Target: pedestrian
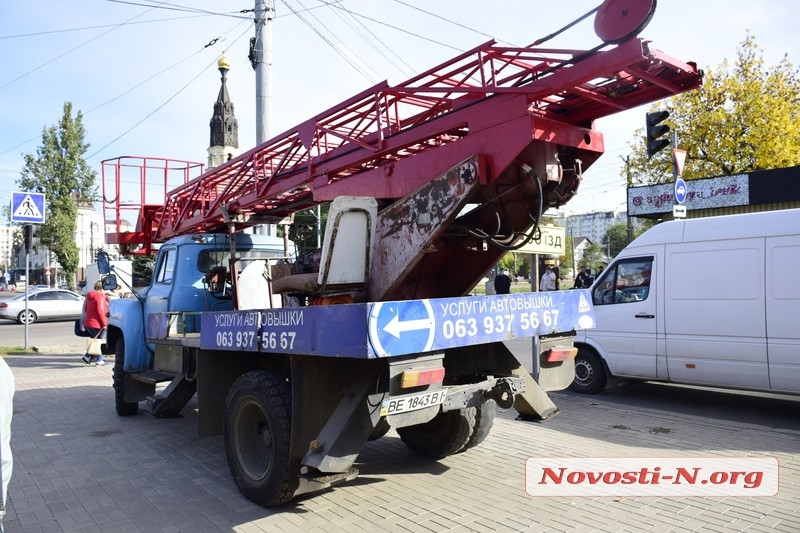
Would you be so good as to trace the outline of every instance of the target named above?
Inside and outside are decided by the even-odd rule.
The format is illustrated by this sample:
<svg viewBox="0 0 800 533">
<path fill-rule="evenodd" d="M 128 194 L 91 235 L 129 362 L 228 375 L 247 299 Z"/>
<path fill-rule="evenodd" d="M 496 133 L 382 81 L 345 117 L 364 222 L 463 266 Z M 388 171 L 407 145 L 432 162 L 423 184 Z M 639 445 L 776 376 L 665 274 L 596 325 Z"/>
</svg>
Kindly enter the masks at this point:
<svg viewBox="0 0 800 533">
<path fill-rule="evenodd" d="M 546 265 L 545 271 L 541 277 L 540 286 L 540 291 L 552 291 L 556 290 L 556 276 L 551 265 Z"/>
<path fill-rule="evenodd" d="M 108 302 L 115 299 L 119 299 L 121 296 L 121 287 L 122 286 L 118 285 L 114 289 L 110 291 L 106 291 L 104 294 L 107 301 Z"/>
<path fill-rule="evenodd" d="M 13 398 L 15 390 L 14 376 L 5 360 L 0 356 L 0 533 L 3 531 L 3 521 L 7 500 L 7 491 L 13 468 L 12 450 L 10 445 L 11 435 L 11 426 L 13 411 Z"/>
<path fill-rule="evenodd" d="M 578 274 L 575 279 L 574 284 L 574 288 L 579 289 L 587 288 L 590 286 L 589 275 L 586 270 L 586 266 L 581 266 Z"/>
<path fill-rule="evenodd" d="M 495 294 L 509 294 L 511 286 L 511 278 L 507 274 L 507 270 L 501 269 L 499 274 L 495 277 L 494 282 Z"/>
<path fill-rule="evenodd" d="M 103 288 L 102 281 L 97 281 L 94 286 L 94 289 L 87 294 L 84 304 L 83 317 L 83 325 L 85 330 L 90 334 L 92 338 L 99 338 L 102 332 L 106 329 L 108 321 L 108 303 Z M 96 366 L 104 366 L 107 364 L 104 360 L 103 353 L 97 355 Z M 88 352 L 83 355 L 83 360 L 87 365 L 92 361 L 92 357 Z"/>
</svg>

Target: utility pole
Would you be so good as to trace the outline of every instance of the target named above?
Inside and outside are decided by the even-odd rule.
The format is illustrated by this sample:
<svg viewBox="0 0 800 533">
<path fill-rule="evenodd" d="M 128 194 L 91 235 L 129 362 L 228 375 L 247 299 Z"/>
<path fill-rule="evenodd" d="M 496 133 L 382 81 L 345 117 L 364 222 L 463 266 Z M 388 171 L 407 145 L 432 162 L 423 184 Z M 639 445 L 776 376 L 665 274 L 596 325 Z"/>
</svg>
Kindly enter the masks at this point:
<svg viewBox="0 0 800 533">
<path fill-rule="evenodd" d="M 630 193 L 631 183 L 630 160 L 630 156 L 626 156 L 623 160 L 625 162 L 626 170 L 626 210 L 627 232 L 627 244 L 630 244 L 633 239 L 633 231 L 632 218 L 630 212 Z"/>
<path fill-rule="evenodd" d="M 256 144 L 260 145 L 271 137 L 272 102 L 273 98 L 272 91 L 272 22 L 275 16 L 273 0 L 255 0 L 255 36 L 251 41 L 250 60 L 256 74 Z"/>
<path fill-rule="evenodd" d="M 254 12 L 255 16 L 255 37 L 251 38 L 249 58 L 256 75 L 256 145 L 260 145 L 271 138 L 272 131 L 272 22 L 275 16 L 275 12 L 273 0 L 255 0 Z M 273 224 L 255 226 L 252 231 L 257 234 L 268 235 L 277 235 L 277 226 Z"/>
</svg>

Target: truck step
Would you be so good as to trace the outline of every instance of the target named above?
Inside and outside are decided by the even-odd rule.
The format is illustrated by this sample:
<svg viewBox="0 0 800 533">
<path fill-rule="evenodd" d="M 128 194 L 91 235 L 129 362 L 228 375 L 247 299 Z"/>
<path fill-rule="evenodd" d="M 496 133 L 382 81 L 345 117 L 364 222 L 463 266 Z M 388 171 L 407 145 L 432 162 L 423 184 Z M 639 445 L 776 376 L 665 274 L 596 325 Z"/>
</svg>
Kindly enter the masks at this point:
<svg viewBox="0 0 800 533">
<path fill-rule="evenodd" d="M 129 375 L 131 380 L 147 384 L 154 385 L 161 382 L 170 381 L 175 377 L 175 373 L 170 373 L 154 370 L 137 373 L 133 373 Z"/>
<path fill-rule="evenodd" d="M 301 474 L 299 479 L 300 483 L 295 492 L 295 496 L 328 488 L 335 484 L 350 481 L 356 478 L 359 472 L 357 468 L 351 467 L 347 472 L 339 473 L 306 472 Z"/>
</svg>

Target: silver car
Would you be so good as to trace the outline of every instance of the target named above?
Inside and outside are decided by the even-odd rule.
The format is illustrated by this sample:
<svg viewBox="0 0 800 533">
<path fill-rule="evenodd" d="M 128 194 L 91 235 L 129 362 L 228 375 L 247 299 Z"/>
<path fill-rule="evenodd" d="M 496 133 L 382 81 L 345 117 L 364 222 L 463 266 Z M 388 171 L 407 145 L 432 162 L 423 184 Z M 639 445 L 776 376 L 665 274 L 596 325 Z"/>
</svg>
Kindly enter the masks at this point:
<svg viewBox="0 0 800 533">
<path fill-rule="evenodd" d="M 35 322 L 41 320 L 72 320 L 81 316 L 84 301 L 84 297 L 68 290 L 50 289 L 39 289 L 28 293 L 28 309 L 26 314 L 24 293 L 14 297 L 0 301 L 0 318 L 14 320 L 21 324 Z"/>
</svg>

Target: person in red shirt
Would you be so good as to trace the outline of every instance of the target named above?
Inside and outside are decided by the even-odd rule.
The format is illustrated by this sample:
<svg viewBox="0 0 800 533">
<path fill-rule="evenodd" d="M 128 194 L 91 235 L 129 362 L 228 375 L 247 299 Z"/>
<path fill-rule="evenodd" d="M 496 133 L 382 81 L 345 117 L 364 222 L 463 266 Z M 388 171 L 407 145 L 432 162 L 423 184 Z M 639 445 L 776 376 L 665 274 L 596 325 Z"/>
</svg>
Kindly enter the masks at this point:
<svg viewBox="0 0 800 533">
<path fill-rule="evenodd" d="M 94 290 L 90 291 L 87 295 L 84 303 L 83 316 L 83 324 L 84 328 L 92 337 L 96 337 L 107 327 L 108 319 L 108 303 L 104 293 L 101 281 L 97 281 L 94 286 Z M 98 366 L 103 366 L 107 364 L 104 360 L 104 356 L 99 354 L 95 363 Z M 91 361 L 91 356 L 88 354 L 83 354 L 83 361 L 88 365 Z"/>
</svg>

